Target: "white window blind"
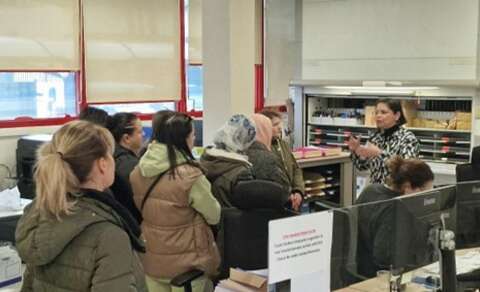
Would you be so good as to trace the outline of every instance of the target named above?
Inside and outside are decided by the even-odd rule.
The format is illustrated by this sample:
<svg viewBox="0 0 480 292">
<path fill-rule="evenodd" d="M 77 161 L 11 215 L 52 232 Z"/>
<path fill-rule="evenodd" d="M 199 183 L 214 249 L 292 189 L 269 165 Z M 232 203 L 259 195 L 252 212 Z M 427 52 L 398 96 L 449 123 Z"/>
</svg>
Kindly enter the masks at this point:
<svg viewBox="0 0 480 292">
<path fill-rule="evenodd" d="M 102 103 L 115 102 L 179 100 L 181 91 L 180 68 L 180 45 L 179 0 L 84 0 L 87 98 L 88 103 Z"/>
<path fill-rule="evenodd" d="M 188 29 L 187 33 L 188 39 L 188 58 L 190 64 L 202 64 L 202 0 L 188 0 Z"/>
<path fill-rule="evenodd" d="M 78 0 L 0 0 L 0 70 L 79 70 L 79 13 Z"/>
</svg>

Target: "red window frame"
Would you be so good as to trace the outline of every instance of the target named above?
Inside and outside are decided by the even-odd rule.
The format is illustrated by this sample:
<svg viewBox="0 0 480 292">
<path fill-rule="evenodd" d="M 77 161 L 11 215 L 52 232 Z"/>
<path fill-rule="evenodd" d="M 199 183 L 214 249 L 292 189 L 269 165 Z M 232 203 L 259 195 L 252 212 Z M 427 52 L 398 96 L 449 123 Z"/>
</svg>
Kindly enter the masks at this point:
<svg viewBox="0 0 480 292">
<path fill-rule="evenodd" d="M 89 105 L 86 98 L 86 80 L 85 67 L 86 61 L 84 49 L 85 49 L 84 35 L 83 0 L 78 0 L 79 6 L 79 21 L 80 25 L 79 38 L 80 60 L 80 70 L 76 71 L 60 70 L 5 70 L 0 72 L 74 72 L 75 76 L 77 103 L 77 113 Z M 0 120 L 0 128 L 9 128 L 39 126 L 50 126 L 61 125 L 65 123 L 76 119 L 78 116 L 67 116 L 63 117 L 55 118 L 44 118 L 18 117 L 12 120 Z M 176 110 L 190 115 L 199 118 L 203 117 L 203 111 L 198 111 L 192 110 L 187 112 L 187 94 L 186 73 L 185 46 L 180 46 L 181 86 L 180 100 L 176 101 Z M 264 26 L 262 20 L 262 45 L 261 64 L 256 64 L 254 69 L 255 79 L 255 112 L 261 111 L 264 106 L 264 54 L 263 50 L 264 44 Z M 181 43 L 185 44 L 185 13 L 184 0 L 179 0 L 180 36 Z M 143 120 L 150 120 L 153 114 L 145 114 L 139 113 L 138 116 Z M 137 101 L 133 103 L 152 102 L 150 101 Z M 188 64 L 192 66 L 203 64 Z M 103 103 L 90 103 L 93 105 Z M 264 17 L 262 8 L 262 19 Z M 117 102 L 120 103 L 129 103 L 127 102 Z M 107 104 L 116 104 L 114 103 L 104 103 Z M 173 102 L 168 100 L 164 102 Z"/>
<path fill-rule="evenodd" d="M 37 118 L 22 116 L 17 117 L 13 119 L 7 120 L 0 120 L 0 129 L 5 128 L 29 127 L 34 126 L 50 126 L 61 125 L 67 122 L 74 120 L 76 116 L 65 115 L 64 117 L 48 118 Z M 80 80 L 79 71 L 59 70 L 2 70 L 0 73 L 21 73 L 25 72 L 30 73 L 58 73 L 62 72 L 74 73 L 75 77 L 76 94 L 77 102 L 76 104 L 77 112 L 81 105 L 80 98 Z"/>
</svg>

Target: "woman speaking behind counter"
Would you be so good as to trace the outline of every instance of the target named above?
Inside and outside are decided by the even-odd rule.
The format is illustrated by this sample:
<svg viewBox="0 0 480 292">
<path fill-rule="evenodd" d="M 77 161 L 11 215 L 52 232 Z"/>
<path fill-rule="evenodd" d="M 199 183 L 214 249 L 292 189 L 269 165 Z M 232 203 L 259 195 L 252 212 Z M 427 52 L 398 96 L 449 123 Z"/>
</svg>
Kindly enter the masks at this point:
<svg viewBox="0 0 480 292">
<path fill-rule="evenodd" d="M 389 99 L 379 99 L 376 104 L 375 117 L 377 129 L 368 139 L 367 145 L 360 145 L 360 139 L 353 136 L 349 137 L 347 144 L 352 153 L 352 157 L 355 167 L 359 170 L 370 170 L 370 183 L 385 183 L 389 173 L 386 162 L 393 156 L 398 155 L 404 159 L 417 158 L 419 154 L 419 142 L 413 133 L 401 126 L 407 123 L 401 108 L 401 101 Z"/>
</svg>

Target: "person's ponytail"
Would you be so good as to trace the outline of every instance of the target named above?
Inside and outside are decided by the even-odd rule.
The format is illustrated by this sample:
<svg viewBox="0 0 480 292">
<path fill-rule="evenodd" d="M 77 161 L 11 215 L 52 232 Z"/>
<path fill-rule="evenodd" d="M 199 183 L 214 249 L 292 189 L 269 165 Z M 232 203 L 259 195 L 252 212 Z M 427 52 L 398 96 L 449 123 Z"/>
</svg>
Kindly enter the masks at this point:
<svg viewBox="0 0 480 292">
<path fill-rule="evenodd" d="M 66 124 L 54 134 L 52 141 L 42 145 L 37 153 L 37 161 L 34 174 L 34 178 L 36 186 L 36 194 L 35 205 L 38 209 L 56 217 L 60 219 L 61 215 L 67 215 L 71 213 L 75 203 L 74 197 L 69 195 L 80 190 L 80 185 L 88 180 L 94 162 L 98 159 L 107 156 L 109 152 L 113 154 L 114 142 L 113 138 L 108 130 L 104 128 L 85 121 L 75 121 Z"/>
<path fill-rule="evenodd" d="M 78 190 L 79 184 L 78 180 L 72 171 L 68 163 L 63 158 L 62 151 L 54 152 L 51 142 L 42 146 L 39 150 L 38 160 L 35 171 L 34 176 L 36 184 L 36 196 L 37 194 L 36 204 L 37 208 L 48 210 L 53 215 L 60 219 L 60 215 L 64 214 L 69 215 L 71 212 L 74 202 L 68 198 L 68 193 Z"/>
</svg>

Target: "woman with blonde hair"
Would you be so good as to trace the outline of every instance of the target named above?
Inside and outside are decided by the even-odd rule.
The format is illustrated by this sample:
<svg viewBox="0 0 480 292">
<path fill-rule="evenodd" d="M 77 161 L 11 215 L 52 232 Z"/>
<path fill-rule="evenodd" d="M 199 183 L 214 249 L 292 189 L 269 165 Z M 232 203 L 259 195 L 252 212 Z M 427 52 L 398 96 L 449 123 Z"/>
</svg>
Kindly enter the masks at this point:
<svg viewBox="0 0 480 292">
<path fill-rule="evenodd" d="M 16 232 L 16 242 L 19 254 L 26 265 L 22 291 L 121 291 L 147 291 L 142 267 L 136 252 L 144 252 L 143 242 L 139 240 L 140 230 L 128 211 L 119 204 L 107 190 L 114 180 L 115 163 L 112 155 L 114 150 L 114 140 L 107 129 L 85 121 L 74 121 L 65 125 L 54 134 L 52 141 L 45 144 L 40 148 L 34 177 L 36 185 L 36 197 L 32 204 L 26 207 L 23 215 L 19 221 Z"/>
</svg>

